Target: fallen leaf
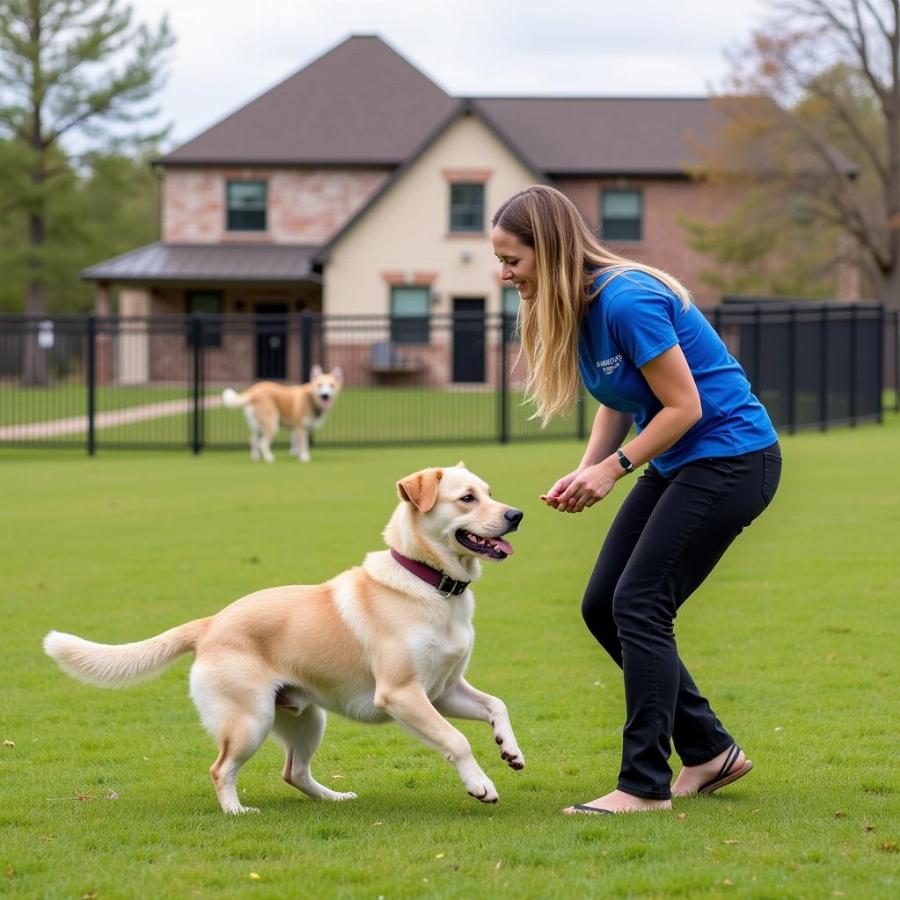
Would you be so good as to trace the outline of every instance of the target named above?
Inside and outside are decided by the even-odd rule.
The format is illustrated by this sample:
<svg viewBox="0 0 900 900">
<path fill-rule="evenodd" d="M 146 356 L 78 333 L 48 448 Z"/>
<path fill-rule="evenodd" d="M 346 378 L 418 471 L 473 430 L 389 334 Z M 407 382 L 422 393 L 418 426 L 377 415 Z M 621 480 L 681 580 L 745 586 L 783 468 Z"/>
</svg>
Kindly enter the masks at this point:
<svg viewBox="0 0 900 900">
<path fill-rule="evenodd" d="M 898 846 L 896 841 L 886 841 L 879 845 L 879 849 L 888 852 L 897 852 Z"/>
<path fill-rule="evenodd" d="M 502 864 L 502 860 L 498 860 L 495 866 L 495 870 L 499 870 L 501 868 Z"/>
<path fill-rule="evenodd" d="M 380 821 L 376 821 L 371 824 L 374 826 L 381 826 L 383 823 Z"/>
<path fill-rule="evenodd" d="M 258 873 L 254 872 L 250 872 L 249 874 L 249 878 L 256 881 L 261 880 L 261 876 Z"/>
<path fill-rule="evenodd" d="M 442 852 L 435 855 L 435 859 L 440 859 L 444 857 L 446 855 Z"/>
<path fill-rule="evenodd" d="M 17 873 L 16 868 L 10 868 L 6 870 L 5 875 L 8 878 L 12 878 L 16 877 Z"/>
<path fill-rule="evenodd" d="M 779 727 L 775 727 L 774 731 L 777 732 L 779 732 L 783 730 L 783 727 L 781 726 L 777 726 Z"/>
<path fill-rule="evenodd" d="M 43 842 L 47 842 L 55 840 L 55 836 L 44 834 L 40 834 L 38 837 L 39 840 Z"/>
<path fill-rule="evenodd" d="M 677 815 L 677 819 L 682 821 L 686 819 L 688 815 L 686 812 L 682 812 Z"/>
<path fill-rule="evenodd" d="M 91 891 L 82 895 L 82 900 L 94 900 L 98 897 L 98 893 L 95 891 Z"/>
<path fill-rule="evenodd" d="M 740 843 L 741 842 L 737 839 L 725 839 L 724 841 L 723 839 L 723 844 L 730 845 L 735 845 Z"/>
<path fill-rule="evenodd" d="M 836 810 L 834 813 L 834 818 L 843 818 L 847 815 L 845 811 L 841 810 Z"/>
<path fill-rule="evenodd" d="M 110 800 L 115 800 L 119 798 L 119 793 L 114 790 L 109 790 L 105 796 L 105 799 Z"/>
<path fill-rule="evenodd" d="M 344 775 L 340 774 L 334 774 L 333 773 L 332 778 L 337 779 L 341 779 L 345 777 Z"/>
<path fill-rule="evenodd" d="M 94 799 L 93 795 L 85 794 L 77 794 L 74 799 L 85 802 L 87 801 L 91 801 Z"/>
<path fill-rule="evenodd" d="M 863 824 L 863 829 L 866 833 L 871 832 L 875 830 L 875 826 L 868 823 Z"/>
<path fill-rule="evenodd" d="M 723 884 L 727 886 L 732 886 L 733 882 L 729 879 L 723 879 Z"/>
<path fill-rule="evenodd" d="M 10 740 L 4 740 L 3 745 L 4 747 L 15 748 L 16 745 L 14 741 Z"/>
</svg>

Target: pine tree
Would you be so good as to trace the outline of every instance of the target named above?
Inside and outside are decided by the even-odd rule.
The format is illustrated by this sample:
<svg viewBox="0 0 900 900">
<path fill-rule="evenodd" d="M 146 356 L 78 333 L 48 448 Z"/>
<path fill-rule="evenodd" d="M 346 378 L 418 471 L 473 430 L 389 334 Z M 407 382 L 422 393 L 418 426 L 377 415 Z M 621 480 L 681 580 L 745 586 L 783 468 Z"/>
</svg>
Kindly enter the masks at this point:
<svg viewBox="0 0 900 900">
<path fill-rule="evenodd" d="M 27 274 L 25 312 L 31 315 L 47 314 L 48 264 L 46 254 L 48 214 L 54 192 L 71 188 L 73 140 L 90 141 L 94 148 L 159 142 L 165 131 L 141 132 L 137 124 L 154 120 L 159 110 L 147 105 L 161 84 L 166 55 L 174 42 L 165 17 L 156 29 L 134 22 L 132 8 L 115 0 L 0 0 L 0 127 L 17 147 L 10 155 L 24 170 L 6 180 L 19 188 L 12 201 L 26 212 L 27 230 L 23 244 Z M 35 343 L 26 346 L 23 379 L 28 384 L 46 383 L 46 371 Z"/>
</svg>

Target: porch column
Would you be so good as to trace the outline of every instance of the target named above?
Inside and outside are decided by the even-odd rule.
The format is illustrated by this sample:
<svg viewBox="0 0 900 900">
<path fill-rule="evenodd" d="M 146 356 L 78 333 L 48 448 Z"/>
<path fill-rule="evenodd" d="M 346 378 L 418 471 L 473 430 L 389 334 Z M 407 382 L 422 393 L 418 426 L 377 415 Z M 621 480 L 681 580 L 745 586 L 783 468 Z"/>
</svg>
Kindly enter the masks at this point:
<svg viewBox="0 0 900 900">
<path fill-rule="evenodd" d="M 149 316 L 151 307 L 151 297 L 149 289 L 121 288 L 119 297 L 120 328 L 117 350 L 118 372 L 118 384 L 146 384 L 149 380 L 149 336 L 146 322 L 140 318 Z M 139 317 L 132 321 L 126 321 L 130 317 Z"/>
</svg>

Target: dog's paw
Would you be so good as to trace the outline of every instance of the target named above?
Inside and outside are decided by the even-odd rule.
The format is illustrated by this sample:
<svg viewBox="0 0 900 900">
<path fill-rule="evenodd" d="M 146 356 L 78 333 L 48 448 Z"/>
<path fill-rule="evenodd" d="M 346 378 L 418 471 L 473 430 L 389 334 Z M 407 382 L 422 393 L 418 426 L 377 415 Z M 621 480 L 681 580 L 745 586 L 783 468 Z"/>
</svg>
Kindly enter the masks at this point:
<svg viewBox="0 0 900 900">
<path fill-rule="evenodd" d="M 357 794 L 354 792 L 331 792 L 330 797 L 326 798 L 334 802 L 342 802 L 357 799 Z"/>
<path fill-rule="evenodd" d="M 525 766 L 524 756 L 514 740 L 506 739 L 499 735 L 494 737 L 496 742 L 500 747 L 500 753 L 501 757 L 509 766 L 515 770 L 522 770 Z"/>
<path fill-rule="evenodd" d="M 484 803 L 496 803 L 499 799 L 498 793 L 492 782 L 485 775 L 480 779 L 475 780 L 466 784 L 467 793 L 475 798 Z"/>
<path fill-rule="evenodd" d="M 251 807 L 239 805 L 239 806 L 225 810 L 226 813 L 230 815 L 256 814 L 260 814 L 260 809 L 256 807 Z"/>
</svg>

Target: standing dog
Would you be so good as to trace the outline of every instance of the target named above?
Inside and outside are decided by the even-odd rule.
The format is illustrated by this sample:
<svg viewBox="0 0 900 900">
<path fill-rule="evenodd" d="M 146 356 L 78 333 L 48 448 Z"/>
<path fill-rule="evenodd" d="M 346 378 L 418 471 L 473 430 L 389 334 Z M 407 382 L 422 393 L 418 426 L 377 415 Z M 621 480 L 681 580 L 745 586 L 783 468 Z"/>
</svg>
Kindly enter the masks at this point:
<svg viewBox="0 0 900 900">
<path fill-rule="evenodd" d="M 292 429 L 290 454 L 298 456 L 301 462 L 310 462 L 309 443 L 309 432 L 321 427 L 342 386 L 342 370 L 337 366 L 327 375 L 317 363 L 311 369 L 309 383 L 297 386 L 290 386 L 268 381 L 258 382 L 241 394 L 228 387 L 222 393 L 223 404 L 229 408 L 242 407 L 250 429 L 251 460 L 258 461 L 261 455 L 266 462 L 274 462 L 271 446 L 282 422 Z"/>
<path fill-rule="evenodd" d="M 85 682 L 113 688 L 156 676 L 177 657 L 192 650 L 196 656 L 190 674 L 190 695 L 220 751 L 210 770 L 222 811 L 234 814 L 252 811 L 239 802 L 236 775 L 271 731 L 285 749 L 284 780 L 312 799 L 353 800 L 355 793 L 333 791 L 314 780 L 309 763 L 323 736 L 326 709 L 363 722 L 397 721 L 426 744 L 439 750 L 456 768 L 468 793 L 485 803 L 498 801 L 496 788 L 474 759 L 468 739 L 443 716 L 488 721 L 503 759 L 515 770 L 525 766 L 503 702 L 470 686 L 463 677 L 473 646 L 473 596 L 468 584 L 481 575 L 481 559 L 503 560 L 514 551 L 503 536 L 517 528 L 524 513 L 492 499 L 487 484 L 460 464 L 454 467 L 424 469 L 397 482 L 400 502 L 382 534 L 389 550 L 369 553 L 362 564 L 316 586 L 283 586 L 260 591 L 239 599 L 212 617 L 197 619 L 141 642 L 107 646 L 53 631 L 44 638 L 44 649 L 66 673 Z"/>
</svg>

